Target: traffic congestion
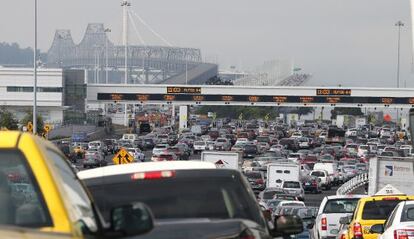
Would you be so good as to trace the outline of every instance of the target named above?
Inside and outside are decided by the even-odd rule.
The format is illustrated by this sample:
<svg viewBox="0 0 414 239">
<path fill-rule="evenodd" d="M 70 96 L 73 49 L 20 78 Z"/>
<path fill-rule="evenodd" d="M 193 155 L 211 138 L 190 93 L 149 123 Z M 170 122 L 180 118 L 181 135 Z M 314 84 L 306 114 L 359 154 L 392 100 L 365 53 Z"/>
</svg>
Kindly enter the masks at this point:
<svg viewBox="0 0 414 239">
<path fill-rule="evenodd" d="M 125 237 L 144 238 L 273 238 L 278 237 L 323 239 L 338 238 L 410 238 L 411 232 L 410 226 L 414 225 L 410 202 L 414 197 L 398 190 L 405 188 L 396 181 L 369 195 L 368 184 L 362 185 L 351 192 L 341 193 L 351 181 L 368 174 L 378 158 L 410 159 L 412 147 L 409 143 L 408 133 L 389 123 L 379 127 L 368 124 L 346 129 L 324 122 L 311 120 L 293 122 L 289 125 L 280 120 L 273 121 L 257 120 L 207 119 L 193 116 L 188 129 L 178 130 L 171 126 L 157 126 L 144 122 L 135 129 L 136 133 L 126 133 L 88 142 L 88 136 L 81 137 L 82 133 L 76 133 L 68 140 L 56 140 L 51 143 L 25 133 L 1 131 L 0 151 L 3 158 L 7 158 L 2 166 L 2 195 L 1 206 L 3 211 L 1 224 L 34 228 L 42 228 L 52 232 L 63 232 L 69 235 L 88 235 L 99 238 Z M 372 180 L 369 186 L 375 181 L 377 188 L 385 182 Z"/>
</svg>

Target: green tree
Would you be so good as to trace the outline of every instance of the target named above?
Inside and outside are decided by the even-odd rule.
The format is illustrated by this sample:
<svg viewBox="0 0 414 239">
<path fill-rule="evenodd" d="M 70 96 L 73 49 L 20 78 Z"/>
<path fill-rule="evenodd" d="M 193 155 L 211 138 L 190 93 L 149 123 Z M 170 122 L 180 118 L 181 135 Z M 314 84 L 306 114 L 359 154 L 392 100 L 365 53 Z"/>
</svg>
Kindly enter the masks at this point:
<svg viewBox="0 0 414 239">
<path fill-rule="evenodd" d="M 206 114 L 209 112 L 214 112 L 217 114 L 217 118 L 223 118 L 228 117 L 232 119 L 237 119 L 242 112 L 243 115 L 243 120 L 258 119 L 263 119 L 268 114 L 270 119 L 274 119 L 277 115 L 276 114 L 275 107 L 269 107 L 247 106 L 203 106 L 197 109 L 197 114 Z"/>
<path fill-rule="evenodd" d="M 17 130 L 18 128 L 18 121 L 15 117 L 14 114 L 9 111 L 5 109 L 0 109 L 0 127 L 2 127 L 6 128 L 10 130 Z"/>
<path fill-rule="evenodd" d="M 331 112 L 331 119 L 336 119 L 337 115 L 346 115 L 359 116 L 363 115 L 363 112 L 361 110 L 361 108 L 353 107 L 335 107 Z"/>
<path fill-rule="evenodd" d="M 21 120 L 21 124 L 25 126 L 29 123 L 27 122 L 33 122 L 33 113 L 30 111 L 26 113 L 25 117 Z M 43 118 L 39 115 L 37 115 L 37 133 L 40 134 L 43 132 L 44 125 Z"/>
</svg>

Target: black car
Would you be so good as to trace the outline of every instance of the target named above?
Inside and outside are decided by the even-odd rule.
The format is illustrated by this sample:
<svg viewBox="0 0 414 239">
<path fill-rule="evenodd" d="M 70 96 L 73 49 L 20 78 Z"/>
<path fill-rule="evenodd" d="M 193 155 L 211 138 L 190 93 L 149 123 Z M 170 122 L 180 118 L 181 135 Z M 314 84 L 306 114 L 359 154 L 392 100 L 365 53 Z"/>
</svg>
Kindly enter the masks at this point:
<svg viewBox="0 0 414 239">
<path fill-rule="evenodd" d="M 314 176 L 310 176 L 303 181 L 303 185 L 302 185 L 305 192 L 318 193 L 322 192 L 321 191 L 320 184 L 320 179 Z"/>
<path fill-rule="evenodd" d="M 284 146 L 285 148 L 289 150 L 296 151 L 300 149 L 298 140 L 293 138 L 284 138 L 279 141 L 279 144 Z"/>
<path fill-rule="evenodd" d="M 143 148 L 146 149 L 153 149 L 155 145 L 155 143 L 153 139 L 151 138 L 144 138 L 143 141 Z"/>
<path fill-rule="evenodd" d="M 247 144 L 243 146 L 243 157 L 246 158 L 254 158 L 258 153 L 258 149 L 257 145 L 251 144 Z"/>
<path fill-rule="evenodd" d="M 249 172 L 245 172 L 244 174 L 250 184 L 252 188 L 255 193 L 259 193 L 265 189 L 266 188 L 266 184 L 264 174 L 262 171 L 247 171 Z"/>
<path fill-rule="evenodd" d="M 155 217 L 155 229 L 140 238 L 243 238 L 272 238 L 281 234 L 275 229 L 270 229 L 250 188 L 247 181 L 239 171 L 226 169 L 178 169 L 176 170 L 143 172 L 139 173 L 134 172 L 100 177 L 86 177 L 84 181 L 89 189 L 102 213 L 105 220 L 109 221 L 111 213 L 109 209 L 113 206 L 133 202 L 147 202 Z M 303 230 L 301 220 L 295 217 L 289 218 L 279 218 L 274 221 L 276 228 L 282 229 L 281 223 L 298 233 Z"/>
</svg>

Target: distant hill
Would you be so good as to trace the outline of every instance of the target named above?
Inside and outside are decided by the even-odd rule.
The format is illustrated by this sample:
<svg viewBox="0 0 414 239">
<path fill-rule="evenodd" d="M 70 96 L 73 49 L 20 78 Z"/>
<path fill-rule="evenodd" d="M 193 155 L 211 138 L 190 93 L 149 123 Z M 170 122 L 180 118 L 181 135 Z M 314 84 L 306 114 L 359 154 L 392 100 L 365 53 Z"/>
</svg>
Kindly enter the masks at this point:
<svg viewBox="0 0 414 239">
<path fill-rule="evenodd" d="M 20 46 L 16 43 L 10 43 L 0 42 L 0 65 L 5 66 L 29 66 L 33 64 L 33 49 L 28 47 L 29 48 L 20 48 Z"/>
</svg>

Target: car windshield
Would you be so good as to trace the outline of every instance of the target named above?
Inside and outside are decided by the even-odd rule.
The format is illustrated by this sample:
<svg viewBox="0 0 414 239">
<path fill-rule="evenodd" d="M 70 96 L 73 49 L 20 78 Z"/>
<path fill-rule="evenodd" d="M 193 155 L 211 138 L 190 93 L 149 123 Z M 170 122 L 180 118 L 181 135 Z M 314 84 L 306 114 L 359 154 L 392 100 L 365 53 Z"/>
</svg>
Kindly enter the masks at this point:
<svg viewBox="0 0 414 239">
<path fill-rule="evenodd" d="M 220 219 L 243 218 L 262 223 L 256 211 L 256 203 L 246 190 L 244 190 L 240 180 L 230 180 L 226 177 L 211 177 L 211 174 L 200 172 L 184 172 L 182 171 L 175 171 L 176 177 L 148 180 L 132 180 L 130 174 L 112 176 L 84 181 L 95 199 L 98 206 L 103 213 L 104 218 L 109 221 L 110 212 L 112 208 L 134 202 L 143 202 L 149 206 L 156 220 L 171 219 L 200 218 Z"/>
<path fill-rule="evenodd" d="M 395 207 L 400 201 L 401 200 L 377 200 L 375 201 L 367 201 L 364 206 L 362 214 L 362 219 L 367 220 L 386 220 L 392 211 Z"/>
<path fill-rule="evenodd" d="M 323 213 L 353 213 L 357 204 L 359 200 L 359 198 L 348 198 L 346 199 L 336 199 L 328 200 L 323 210 Z"/>
</svg>

